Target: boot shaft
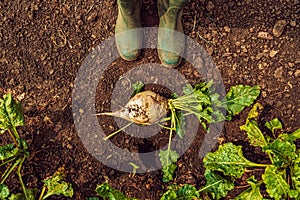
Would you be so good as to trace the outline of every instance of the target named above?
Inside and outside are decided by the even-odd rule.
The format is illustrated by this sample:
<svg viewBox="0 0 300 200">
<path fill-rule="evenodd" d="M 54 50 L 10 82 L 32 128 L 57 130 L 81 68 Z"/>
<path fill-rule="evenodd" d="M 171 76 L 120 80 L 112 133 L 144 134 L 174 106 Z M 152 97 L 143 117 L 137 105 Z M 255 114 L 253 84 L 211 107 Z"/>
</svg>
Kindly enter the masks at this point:
<svg viewBox="0 0 300 200">
<path fill-rule="evenodd" d="M 142 3 L 142 0 L 117 0 L 118 8 L 120 14 L 124 16 L 134 16 L 138 17 L 140 15 L 140 11 Z"/>
<path fill-rule="evenodd" d="M 157 0 L 158 9 L 158 13 L 159 17 L 163 16 L 166 12 L 168 12 L 169 9 L 173 9 L 177 10 L 177 11 L 179 14 L 186 2 L 186 0 Z"/>
</svg>

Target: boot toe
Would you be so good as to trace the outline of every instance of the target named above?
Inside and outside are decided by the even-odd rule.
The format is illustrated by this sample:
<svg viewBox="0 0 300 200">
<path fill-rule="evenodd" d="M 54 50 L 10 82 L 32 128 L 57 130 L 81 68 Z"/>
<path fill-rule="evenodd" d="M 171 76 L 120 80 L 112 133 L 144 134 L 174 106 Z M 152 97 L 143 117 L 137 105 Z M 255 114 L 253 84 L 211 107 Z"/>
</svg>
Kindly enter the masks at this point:
<svg viewBox="0 0 300 200">
<path fill-rule="evenodd" d="M 127 61 L 132 61 L 137 60 L 140 54 L 140 50 L 139 49 L 131 50 L 130 51 L 122 49 L 123 50 L 119 49 L 119 53 L 122 59 L 123 59 Z"/>
<path fill-rule="evenodd" d="M 160 59 L 162 64 L 167 67 L 173 68 L 177 66 L 181 63 L 181 59 L 183 59 L 178 55 L 168 51 L 163 50 L 159 50 L 158 53 L 158 55 Z"/>
<path fill-rule="evenodd" d="M 158 33 L 158 54 L 161 61 L 164 66 L 173 68 L 179 65 L 182 59 L 183 58 L 179 55 L 183 55 L 185 48 L 185 37 L 183 33 L 183 26 L 181 21 L 182 11 L 181 6 L 169 6 L 162 4 L 163 2 L 159 1 L 158 5 L 160 16 L 160 21 Z"/>
<path fill-rule="evenodd" d="M 134 30 L 129 30 L 115 35 L 116 43 L 117 48 L 119 53 L 121 57 L 122 58 L 127 61 L 131 61 L 136 60 L 139 56 L 141 51 L 142 41 L 142 33 L 140 29 L 132 29 Z"/>
</svg>

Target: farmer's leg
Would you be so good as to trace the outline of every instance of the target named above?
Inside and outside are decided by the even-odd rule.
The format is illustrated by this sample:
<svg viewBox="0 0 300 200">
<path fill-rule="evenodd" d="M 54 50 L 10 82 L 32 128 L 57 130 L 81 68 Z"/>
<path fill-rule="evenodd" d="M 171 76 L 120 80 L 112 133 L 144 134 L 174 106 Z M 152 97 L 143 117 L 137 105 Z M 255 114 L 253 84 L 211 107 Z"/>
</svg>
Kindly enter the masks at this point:
<svg viewBox="0 0 300 200">
<path fill-rule="evenodd" d="M 137 59 L 139 55 L 142 42 L 142 34 L 141 30 L 135 29 L 141 27 L 141 19 L 140 12 L 142 0 L 117 0 L 118 8 L 118 15 L 116 23 L 115 34 L 116 42 L 119 53 L 122 58 L 126 60 L 131 61 Z"/>
<path fill-rule="evenodd" d="M 168 67 L 175 67 L 180 64 L 181 60 L 180 53 L 183 53 L 185 46 L 185 40 L 183 34 L 176 34 L 173 30 L 178 31 L 183 33 L 183 26 L 181 20 L 182 13 L 182 9 L 186 1 L 184 0 L 158 0 L 158 12 L 160 19 L 158 38 L 158 54 L 162 64 Z"/>
</svg>

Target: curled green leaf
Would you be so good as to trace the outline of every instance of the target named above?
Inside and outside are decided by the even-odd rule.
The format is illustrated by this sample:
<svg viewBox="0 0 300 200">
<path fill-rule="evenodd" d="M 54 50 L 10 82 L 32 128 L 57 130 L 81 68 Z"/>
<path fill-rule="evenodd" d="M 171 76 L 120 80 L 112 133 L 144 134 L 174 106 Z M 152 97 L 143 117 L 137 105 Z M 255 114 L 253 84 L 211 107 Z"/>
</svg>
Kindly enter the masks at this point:
<svg viewBox="0 0 300 200">
<path fill-rule="evenodd" d="M 133 168 L 133 172 L 132 170 L 133 176 L 135 176 L 137 169 L 141 168 L 136 164 L 132 162 L 129 162 L 129 166 L 130 164 Z"/>
<path fill-rule="evenodd" d="M 198 198 L 199 197 L 199 193 L 195 187 L 191 185 L 177 186 L 179 185 L 173 185 L 168 188 L 169 190 L 164 193 L 160 200 L 176 200 L 180 199 L 187 200 L 194 200 Z"/>
<path fill-rule="evenodd" d="M 263 134 L 259 128 L 257 122 L 255 121 L 247 121 L 249 122 L 244 125 L 240 126 L 241 127 L 239 128 L 247 133 L 247 136 L 251 145 L 254 146 L 265 147 L 267 144 L 267 142 Z"/>
<path fill-rule="evenodd" d="M 176 132 L 181 139 L 184 137 L 185 133 L 185 127 L 186 129 L 185 125 L 186 127 L 185 117 L 183 115 L 182 111 L 178 110 L 176 110 L 176 118 L 175 116 L 176 124 L 175 122 L 176 126 Z"/>
<path fill-rule="evenodd" d="M 4 160 L 14 157 L 12 156 L 16 156 L 19 151 L 19 149 L 14 145 L 16 144 L 7 144 L 3 146 L 0 146 L 0 160 Z"/>
<path fill-rule="evenodd" d="M 26 190 L 22 192 L 25 192 L 23 193 L 11 194 L 8 199 L 9 200 L 36 200 L 35 195 L 37 191 L 35 189 L 33 190 L 24 189 Z M 25 193 L 27 194 L 24 194 Z"/>
<path fill-rule="evenodd" d="M 2 133 L 7 130 L 10 129 L 14 129 L 18 126 L 22 126 L 24 125 L 24 121 L 21 103 L 19 102 L 13 98 L 11 94 L 7 94 L 3 96 L 3 99 L 0 98 L 0 133 Z"/>
<path fill-rule="evenodd" d="M 232 86 L 226 96 L 226 100 L 225 100 L 227 108 L 226 108 L 228 112 L 228 116 L 229 120 L 232 116 L 234 116 L 238 114 L 246 107 L 252 105 L 259 95 L 260 93 L 260 88 L 258 85 L 251 87 L 252 86 L 237 85 L 236 86 Z"/>
<path fill-rule="evenodd" d="M 267 144 L 267 142 L 256 121 L 259 115 L 258 110 L 263 108 L 262 107 L 261 104 L 257 103 L 256 103 L 250 111 L 246 120 L 246 124 L 241 126 L 240 125 L 240 129 L 246 132 L 250 143 L 253 146 L 265 147 Z"/>
<path fill-rule="evenodd" d="M 138 81 L 132 85 L 133 89 L 133 91 L 131 97 L 131 98 L 136 95 L 136 94 L 141 92 L 142 91 L 144 87 L 144 83 L 140 81 Z"/>
<path fill-rule="evenodd" d="M 72 197 L 73 195 L 73 189 L 71 183 L 69 183 L 65 181 L 66 177 L 64 171 L 65 170 L 61 168 L 52 176 L 48 178 L 43 181 L 47 189 L 47 193 L 43 196 L 43 199 L 45 199 L 53 195 L 63 195 L 67 197 Z"/>
<path fill-rule="evenodd" d="M 28 150 L 28 144 L 25 139 L 20 138 L 20 139 L 17 140 L 18 144 L 18 146 L 19 150 L 23 152 L 28 158 L 30 154 L 30 152 Z"/>
<path fill-rule="evenodd" d="M 0 199 L 6 199 L 10 194 L 9 188 L 4 184 L 0 184 Z"/>
<path fill-rule="evenodd" d="M 295 140 L 300 139 L 300 128 L 298 129 L 293 132 L 289 134 L 283 133 L 278 136 L 278 140 L 279 138 L 280 140 L 290 142 L 291 144 L 295 142 Z"/>
<path fill-rule="evenodd" d="M 244 173 L 246 167 L 263 167 L 267 166 L 263 164 L 258 164 L 250 161 L 246 159 L 243 155 L 242 150 L 242 146 L 237 146 L 231 143 L 226 143 L 223 145 L 219 146 L 218 150 L 216 151 L 217 152 L 209 153 L 204 157 L 203 162 L 206 169 L 214 171 L 214 170 L 222 172 L 227 176 L 232 176 L 236 178 L 240 178 Z"/>
<path fill-rule="evenodd" d="M 226 177 L 216 172 L 209 170 L 206 169 L 204 174 L 206 181 L 206 185 L 205 187 L 201 189 L 201 191 L 205 190 L 205 191 L 210 193 L 212 195 L 213 199 L 219 199 L 226 196 L 228 192 L 234 189 L 234 179 L 231 177 Z"/>
<path fill-rule="evenodd" d="M 247 181 L 248 183 L 251 187 L 246 190 L 236 197 L 235 196 L 235 200 L 263 200 L 263 196 L 261 195 L 260 190 L 261 183 L 258 182 L 254 177 L 255 176 L 251 176 Z"/>
<path fill-rule="evenodd" d="M 289 192 L 289 185 L 285 180 L 283 177 L 284 175 L 284 171 L 280 171 L 274 166 L 268 166 L 265 170 L 264 175 L 263 173 L 262 178 L 265 184 L 267 189 L 266 190 L 270 196 L 276 200 L 285 199 L 287 199 Z"/>
<path fill-rule="evenodd" d="M 104 199 L 105 200 L 136 200 L 133 198 L 129 198 L 125 195 L 119 191 L 111 187 L 108 183 L 109 182 L 105 182 L 100 185 L 97 185 L 96 191 L 98 195 Z"/>
<path fill-rule="evenodd" d="M 291 172 L 292 185 L 294 190 L 297 191 L 298 191 L 297 196 L 298 197 L 300 198 L 300 153 L 294 161 L 292 165 Z"/>
<path fill-rule="evenodd" d="M 172 150 L 160 150 L 159 155 L 162 166 L 163 176 L 163 182 L 168 182 L 172 180 L 173 178 L 173 174 L 175 170 L 177 167 L 175 163 L 176 163 L 179 156 L 177 152 Z"/>
<path fill-rule="evenodd" d="M 270 121 L 265 123 L 265 126 L 274 134 L 276 129 L 277 129 L 281 130 L 282 128 L 282 124 L 279 120 L 278 118 L 275 118 Z"/>
<path fill-rule="evenodd" d="M 297 155 L 296 152 L 296 145 L 291 143 L 282 141 L 278 139 L 276 139 L 271 143 L 264 147 L 263 150 L 264 151 L 273 155 L 273 157 L 272 159 L 274 163 L 273 164 L 278 167 L 282 167 L 291 163 L 293 159 L 295 159 Z"/>
</svg>

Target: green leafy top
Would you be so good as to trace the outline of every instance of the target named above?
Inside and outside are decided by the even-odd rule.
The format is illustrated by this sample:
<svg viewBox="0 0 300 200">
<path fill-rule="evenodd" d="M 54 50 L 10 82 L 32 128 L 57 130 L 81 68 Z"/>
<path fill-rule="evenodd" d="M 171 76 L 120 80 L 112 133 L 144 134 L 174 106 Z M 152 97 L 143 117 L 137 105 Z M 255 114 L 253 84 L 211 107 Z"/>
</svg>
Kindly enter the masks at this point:
<svg viewBox="0 0 300 200">
<path fill-rule="evenodd" d="M 0 98 L 0 133 L 4 133 L 5 131 L 9 129 L 13 129 L 13 130 L 18 126 L 23 126 L 24 124 L 24 120 L 23 116 L 22 107 L 20 103 L 14 99 L 13 98 L 11 94 L 7 94 L 3 96 L 3 99 Z"/>
<path fill-rule="evenodd" d="M 173 185 L 168 187 L 168 191 L 166 191 L 160 199 L 161 200 L 176 200 L 180 199 L 185 200 L 193 200 L 199 197 L 199 193 L 195 187 L 191 185 L 177 186 L 179 185 Z"/>
<path fill-rule="evenodd" d="M 160 160 L 163 168 L 162 167 L 163 175 L 163 182 L 168 182 L 172 180 L 173 178 L 173 174 L 176 168 L 177 167 L 175 163 L 176 163 L 179 156 L 176 151 L 170 150 L 161 150 L 159 153 Z"/>
<path fill-rule="evenodd" d="M 275 118 L 270 121 L 265 123 L 265 125 L 272 133 L 274 135 L 276 129 L 282 130 L 280 129 L 282 129 L 282 125 L 278 118 Z"/>
<path fill-rule="evenodd" d="M 235 85 L 237 86 L 232 86 L 226 96 L 226 100 L 227 110 L 229 113 L 228 117 L 230 120 L 231 116 L 234 116 L 238 114 L 247 106 L 248 106 L 252 105 L 255 100 L 256 100 L 260 93 L 260 88 L 258 85 L 253 87 L 249 86 L 239 85 Z"/>
<path fill-rule="evenodd" d="M 294 140 L 300 139 L 300 128 L 291 133 L 290 134 L 282 133 L 278 136 L 278 140 L 279 139 L 283 141 L 287 141 L 288 142 L 293 143 L 296 141 Z"/>
<path fill-rule="evenodd" d="M 250 111 L 246 120 L 246 124 L 241 126 L 240 125 L 240 129 L 246 131 L 250 144 L 253 146 L 265 147 L 267 144 L 267 142 L 263 134 L 259 128 L 257 122 L 256 123 L 259 114 L 257 110 L 262 109 L 262 105 L 258 103 L 256 103 Z"/>
<path fill-rule="evenodd" d="M 19 150 L 15 145 L 13 142 L 12 144 L 8 144 L 1 146 L 0 147 L 0 160 L 5 160 L 10 158 L 16 156 L 19 151 Z"/>
<path fill-rule="evenodd" d="M 203 82 L 204 83 L 197 84 L 193 87 L 189 84 L 183 88 L 184 95 L 180 96 L 176 96 L 175 98 L 169 100 L 170 109 L 174 108 L 175 109 L 181 112 L 185 115 L 189 115 L 192 114 L 196 116 L 203 127 L 207 130 L 207 125 L 212 122 L 217 122 L 225 120 L 225 112 L 224 114 L 219 110 L 224 108 L 221 101 L 219 98 L 219 94 L 215 93 L 212 86 L 213 82 L 211 81 L 207 83 Z M 179 127 L 181 126 L 176 126 Z"/>
<path fill-rule="evenodd" d="M 274 140 L 274 141 L 263 148 L 263 151 L 267 152 L 273 155 L 272 160 L 274 165 L 278 167 L 284 167 L 285 165 L 289 165 L 292 161 L 292 160 L 296 158 L 296 145 L 289 142 L 282 141 L 279 139 Z"/>
<path fill-rule="evenodd" d="M 175 109 L 188 112 L 190 114 L 194 114 L 199 120 L 201 122 L 204 120 L 208 123 L 212 122 L 212 111 L 210 95 L 211 92 L 210 89 L 212 82 L 208 82 L 210 83 L 203 83 L 197 84 L 194 88 L 189 84 L 185 87 L 183 89 L 184 95 L 180 96 L 175 99 L 171 99 L 171 104 Z"/>
<path fill-rule="evenodd" d="M 234 182 L 232 178 L 227 176 L 227 177 L 224 176 L 220 173 L 206 169 L 204 174 L 206 181 L 206 186 L 200 190 L 204 190 L 208 192 L 212 195 L 213 199 L 219 199 L 226 196 L 229 191 L 233 189 L 234 189 Z"/>
<path fill-rule="evenodd" d="M 7 186 L 3 184 L 0 184 L 0 199 L 4 199 L 8 197 L 10 193 L 10 192 Z"/>
<path fill-rule="evenodd" d="M 247 181 L 247 182 L 251 187 L 246 190 L 236 197 L 235 200 L 262 200 L 263 198 L 263 197 L 260 192 L 260 187 L 262 183 L 257 181 L 254 177 L 255 176 L 251 176 Z"/>
<path fill-rule="evenodd" d="M 260 86 L 246 86 L 242 85 L 232 86 L 224 99 L 220 101 L 220 94 L 216 93 L 213 87 L 212 88 L 213 83 L 211 80 L 210 82 L 197 84 L 193 87 L 189 84 L 183 89 L 184 95 L 180 96 L 175 99 L 171 101 L 175 109 L 177 109 L 188 112 L 190 114 L 194 114 L 198 119 L 204 128 L 206 129 L 208 124 L 212 122 L 218 122 L 226 120 L 224 119 L 230 120 L 234 116 L 240 113 L 246 106 L 250 106 L 256 100 L 260 93 Z M 227 117 L 224 116 L 222 110 L 226 109 L 228 113 Z"/>
<path fill-rule="evenodd" d="M 186 123 L 185 118 L 182 112 L 183 111 L 177 110 L 176 110 L 175 114 L 176 114 L 175 118 L 176 122 L 176 130 L 175 130 L 178 136 L 182 139 L 184 137 L 185 133 Z"/>
<path fill-rule="evenodd" d="M 36 189 L 31 190 L 25 189 L 25 191 L 22 191 L 25 193 L 10 194 L 10 197 L 9 195 L 8 200 L 36 200 L 35 195 L 37 191 Z"/>
<path fill-rule="evenodd" d="M 98 195 L 106 200 L 106 199 L 111 200 L 136 200 L 133 198 L 129 198 L 124 195 L 124 194 L 117 190 L 113 188 L 106 182 L 105 182 L 100 185 L 97 185 L 96 191 Z"/>
<path fill-rule="evenodd" d="M 275 134 L 275 130 L 282 129 L 282 123 L 276 118 L 266 123 L 265 125 L 273 134 L 274 138 L 264 136 L 257 123 L 259 114 L 258 110 L 263 108 L 258 102 L 253 107 L 249 113 L 245 125 L 241 126 L 240 129 L 246 131 L 249 141 L 252 146 L 257 146 L 261 147 L 263 151 L 267 153 L 272 164 L 262 164 L 251 162 L 244 157 L 242 153 L 241 146 L 236 146 L 231 143 L 227 143 L 220 146 L 216 152 L 210 153 L 207 154 L 203 161 L 206 168 L 205 176 L 207 184 L 211 178 L 217 187 L 211 187 L 206 189 L 213 197 L 217 199 L 225 196 L 230 189 L 230 186 L 236 178 L 240 178 L 245 171 L 245 167 L 264 167 L 265 171 L 262 176 L 263 182 L 266 186 L 266 190 L 269 195 L 276 200 L 279 199 L 286 199 L 289 197 L 293 199 L 300 199 L 300 155 L 296 148 L 295 141 L 300 138 L 300 129 L 295 130 L 292 134 L 281 133 L 276 139 Z M 239 195 L 235 199 L 251 199 L 259 200 L 264 199 L 260 193 L 260 186 L 262 182 L 258 182 L 252 177 L 247 181 L 251 187 Z M 223 186 L 224 190 L 218 186 L 222 185 L 217 181 L 220 180 L 223 185 L 225 180 L 232 180 L 232 182 L 228 182 Z"/>
<path fill-rule="evenodd" d="M 265 169 L 265 173 L 262 176 L 263 180 L 266 185 L 267 190 L 268 194 L 276 200 L 278 200 L 282 199 L 282 195 L 284 195 L 285 198 L 283 199 L 286 199 L 290 190 L 289 188 L 289 184 L 284 180 L 283 176 L 284 172 L 279 171 L 275 166 L 270 166 Z"/>
<path fill-rule="evenodd" d="M 296 191 L 298 191 L 297 194 L 298 200 L 300 197 L 300 154 L 298 154 L 297 158 L 294 160 L 291 171 L 291 176 L 293 189 Z"/>
<path fill-rule="evenodd" d="M 132 85 L 133 89 L 133 91 L 131 97 L 132 97 L 141 92 L 144 87 L 144 83 L 140 81 L 138 81 Z"/>
<path fill-rule="evenodd" d="M 48 178 L 43 181 L 44 182 L 47 189 L 47 192 L 43 198 L 44 199 L 52 195 L 63 195 L 68 197 L 72 197 L 73 195 L 73 189 L 71 184 L 65 181 L 66 175 L 65 177 L 64 171 L 63 169 L 59 169 L 54 175 Z"/>
<path fill-rule="evenodd" d="M 254 163 L 246 159 L 243 155 L 242 150 L 242 146 L 237 146 L 231 143 L 226 143 L 223 145 L 219 146 L 218 150 L 215 152 L 211 153 L 211 152 L 206 155 L 203 160 L 204 165 L 207 171 L 208 170 L 214 170 L 222 172 L 227 176 L 232 176 L 236 178 L 240 178 L 243 174 L 246 167 L 255 167 L 264 166 L 266 165 Z"/>
</svg>

